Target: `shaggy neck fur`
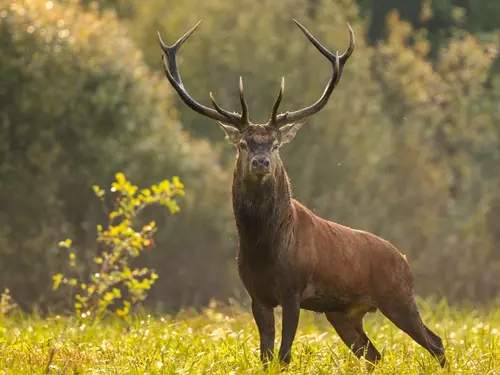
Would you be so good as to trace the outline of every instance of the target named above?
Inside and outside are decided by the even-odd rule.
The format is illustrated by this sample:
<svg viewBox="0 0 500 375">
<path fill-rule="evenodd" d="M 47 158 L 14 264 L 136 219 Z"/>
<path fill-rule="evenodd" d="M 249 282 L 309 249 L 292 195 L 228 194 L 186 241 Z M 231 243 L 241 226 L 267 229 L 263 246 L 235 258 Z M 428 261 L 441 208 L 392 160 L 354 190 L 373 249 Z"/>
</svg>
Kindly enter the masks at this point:
<svg viewBox="0 0 500 375">
<path fill-rule="evenodd" d="M 270 254 L 284 246 L 286 241 L 290 239 L 289 233 L 291 230 L 292 212 L 291 189 L 287 174 L 281 162 L 277 168 L 275 174 L 265 181 L 253 178 L 243 171 L 238 159 L 234 171 L 232 192 L 233 200 L 233 209 L 240 242 L 240 251 L 244 253 L 263 254 Z"/>
</svg>

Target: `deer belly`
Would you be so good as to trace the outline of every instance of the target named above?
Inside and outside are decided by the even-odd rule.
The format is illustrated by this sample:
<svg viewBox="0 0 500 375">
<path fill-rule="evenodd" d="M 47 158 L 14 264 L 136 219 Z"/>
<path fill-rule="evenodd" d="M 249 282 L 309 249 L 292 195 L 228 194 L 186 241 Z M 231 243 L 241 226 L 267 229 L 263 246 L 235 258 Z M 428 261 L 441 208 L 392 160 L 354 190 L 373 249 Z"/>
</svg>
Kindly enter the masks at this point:
<svg viewBox="0 0 500 375">
<path fill-rule="evenodd" d="M 303 309 L 320 313 L 335 312 L 347 312 L 352 305 L 356 298 L 339 292 L 316 287 L 312 284 L 308 284 L 305 289 L 302 295 L 300 307 Z"/>
</svg>

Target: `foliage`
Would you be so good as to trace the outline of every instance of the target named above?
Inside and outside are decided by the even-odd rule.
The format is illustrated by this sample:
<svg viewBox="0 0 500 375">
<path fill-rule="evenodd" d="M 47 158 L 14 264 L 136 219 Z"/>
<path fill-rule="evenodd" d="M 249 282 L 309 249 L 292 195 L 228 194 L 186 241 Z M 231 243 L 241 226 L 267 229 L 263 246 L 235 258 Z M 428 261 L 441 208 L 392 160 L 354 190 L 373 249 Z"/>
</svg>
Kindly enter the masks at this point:
<svg viewBox="0 0 500 375">
<path fill-rule="evenodd" d="M 330 73 L 330 65 L 324 57 L 319 54 L 292 21 L 293 16 L 313 32 L 321 42 L 342 52 L 348 45 L 348 31 L 344 21 L 349 21 L 358 35 L 362 34 L 355 4 L 350 0 L 322 3 L 315 19 L 310 17 L 305 6 L 306 0 L 255 1 L 247 0 L 236 2 L 190 0 L 185 2 L 174 2 L 166 6 L 163 1 L 149 0 L 138 7 L 136 18 L 130 22 L 132 33 L 144 51 L 146 60 L 153 69 L 162 70 L 160 51 L 156 36 L 157 29 L 167 44 L 172 44 L 201 18 L 203 23 L 183 46 L 179 53 L 182 59 L 178 67 L 190 94 L 202 103 L 209 103 L 208 93 L 212 91 L 217 100 L 224 108 L 240 111 L 238 95 L 238 77 L 242 76 L 245 87 L 245 93 L 250 109 L 251 120 L 256 123 L 262 123 L 268 120 L 272 104 L 278 92 L 281 76 L 286 78 L 286 89 L 280 111 L 307 105 L 322 92 Z M 210 121 L 195 113 L 184 105 L 179 105 L 180 120 L 194 135 L 207 137 L 213 141 L 219 141 L 223 138 L 220 129 L 215 125 L 210 126 Z M 364 49 L 364 41 L 361 36 L 357 41 L 357 54 Z M 352 76 L 353 68 L 351 63 L 347 68 L 346 76 Z M 351 78 L 343 78 L 346 82 Z"/>
<path fill-rule="evenodd" d="M 97 243 L 100 250 L 93 260 L 97 268 L 88 268 L 89 275 L 82 275 L 85 279 L 69 278 L 60 273 L 53 276 L 53 289 L 57 290 L 62 283 L 77 288 L 74 306 L 77 317 L 85 321 L 92 323 L 99 321 L 110 306 L 118 302 L 122 303 L 122 308 L 115 308 L 115 314 L 128 320 L 131 309 L 146 298 L 149 290 L 159 276 L 156 272 L 145 267 L 141 268 L 131 268 L 132 259 L 137 257 L 145 251 L 154 247 L 154 236 L 157 230 L 155 221 L 151 221 L 139 230 L 134 229 L 139 214 L 147 207 L 158 204 L 167 207 L 173 215 L 180 210 L 174 197 L 184 195 L 184 186 L 176 176 L 172 181 L 165 180 L 148 188 L 140 190 L 128 181 L 123 173 L 117 173 L 110 191 L 115 194 L 115 201 L 112 209 L 108 216 L 107 228 L 97 225 Z M 75 250 L 71 248 L 71 239 L 59 242 L 60 247 L 68 250 L 69 261 L 71 268 L 77 270 L 82 268 L 78 263 Z M 104 202 L 105 196 L 105 191 L 95 184 L 93 188 L 96 195 Z M 124 296 L 121 289 L 125 289 Z"/>
<path fill-rule="evenodd" d="M 414 28 L 427 30 L 434 47 L 438 47 L 442 42 L 446 43 L 452 31 L 457 28 L 473 33 L 485 34 L 498 31 L 500 27 L 498 20 L 500 16 L 500 2 L 485 0 L 408 0 L 403 2 L 398 0 L 376 0 L 372 1 L 362 0 L 356 0 L 363 12 L 369 19 L 368 38 L 374 44 L 385 39 L 388 34 L 388 28 L 385 19 L 395 10 L 403 20 L 411 24 Z"/>
<path fill-rule="evenodd" d="M 236 286 L 224 282 L 230 270 L 226 266 L 231 250 L 227 227 L 231 224 L 228 195 L 229 187 L 229 172 L 220 170 L 219 156 L 206 142 L 193 140 L 182 130 L 171 102 L 171 90 L 163 76 L 149 70 L 128 32 L 112 11 L 84 10 L 75 1 L 55 2 L 43 0 L 0 2 L 0 40 L 3 46 L 0 64 L 0 217 L 0 288 L 9 287 L 22 309 L 31 309 L 37 305 L 43 309 L 60 307 L 53 298 L 50 286 L 52 275 L 62 270 L 65 261 L 56 245 L 61 238 L 71 238 L 82 264 L 93 265 L 94 223 L 103 221 L 105 215 L 89 187 L 95 184 L 106 186 L 115 170 L 121 170 L 142 186 L 148 186 L 167 176 L 178 175 L 188 187 L 183 213 L 173 218 L 159 210 L 152 209 L 150 215 L 163 230 L 157 234 L 157 248 L 169 248 L 168 252 L 154 252 L 146 255 L 146 261 L 161 265 L 161 273 L 166 276 L 155 284 L 159 296 L 168 296 L 165 308 L 177 307 L 184 301 L 201 300 L 196 294 L 201 289 L 207 301 L 211 293 L 207 289 L 220 291 L 220 296 L 229 294 Z M 220 264 L 220 270 L 203 283 L 182 281 L 186 278 L 195 279 L 207 264 Z M 213 254 L 208 261 L 199 255 L 209 251 Z M 178 290 L 176 282 L 184 282 L 185 290 Z"/>
<path fill-rule="evenodd" d="M 78 325 L 76 320 L 55 316 L 42 320 L 30 317 L 22 321 L 7 319 L 0 330 L 0 367 L 5 375 L 21 375 L 35 373 L 66 373 L 91 374 L 95 373 L 162 374 L 186 373 L 193 374 L 213 373 L 218 374 L 263 374 L 258 352 L 258 334 L 251 315 L 246 309 L 211 306 L 200 313 L 185 312 L 175 317 L 136 316 L 129 328 L 125 329 L 118 319 L 111 319 L 94 326 Z M 423 320 L 442 337 L 451 366 L 449 373 L 469 375 L 498 373 L 500 369 L 500 314 L 498 309 L 476 310 L 470 307 L 451 308 L 445 302 L 437 304 L 422 304 Z M 368 374 L 364 363 L 356 358 L 342 342 L 323 316 L 309 312 L 302 314 L 293 348 L 292 361 L 287 374 Z M 371 374 L 433 374 L 448 373 L 440 370 L 436 361 L 407 335 L 388 322 L 379 312 L 366 319 L 365 329 L 374 343 L 383 353 L 384 358 Z M 268 374 L 282 374 L 277 363 L 273 363 Z"/>
<path fill-rule="evenodd" d="M 384 194 L 389 217 L 398 218 L 398 226 L 389 224 L 381 229 L 383 233 L 408 252 L 413 261 L 417 283 L 425 293 L 445 294 L 452 299 L 457 297 L 486 300 L 500 293 L 494 281 L 500 269 L 499 258 L 488 229 L 488 214 L 495 191 L 492 187 L 498 179 L 489 172 L 499 144 L 497 122 L 500 114 L 493 109 L 495 90 L 485 85 L 491 65 L 497 53 L 494 44 L 482 43 L 467 32 L 461 32 L 439 51 L 438 59 L 433 65 L 427 58 L 429 43 L 423 34 L 417 37 L 409 24 L 400 21 L 395 13 L 389 20 L 390 34 L 388 40 L 377 48 L 378 58 L 373 65 L 384 87 L 384 101 L 386 112 L 391 115 L 395 134 L 390 164 L 392 175 L 387 176 L 380 189 L 388 189 Z M 409 47 L 408 38 L 415 40 Z"/>
<path fill-rule="evenodd" d="M 234 153 L 215 123 L 193 112 L 176 97 L 163 74 L 156 30 L 171 44 L 201 18 L 205 21 L 179 52 L 179 66 L 185 86 L 195 99 L 208 105 L 208 91 L 213 91 L 219 103 L 229 110 L 238 109 L 237 78 L 243 76 L 253 122 L 266 121 L 283 75 L 287 80 L 281 111 L 294 110 L 314 102 L 322 93 L 332 68 L 293 24 L 292 17 L 301 21 L 328 49 L 341 52 L 348 44 L 347 20 L 356 32 L 356 48 L 328 105 L 305 124 L 293 142 L 281 150 L 297 198 L 323 217 L 385 237 L 405 253 L 412 264 L 417 293 L 445 295 L 451 300 L 469 299 L 484 302 L 500 294 L 496 276 L 500 270 L 500 254 L 495 244 L 500 240 L 500 180 L 496 171 L 500 157 L 500 63 L 495 2 L 437 1 L 362 1 L 364 11 L 358 13 L 357 1 L 277 0 L 228 2 L 191 0 L 176 2 L 121 0 L 102 1 L 102 10 L 89 0 L 82 9 L 74 0 L 52 2 L 33 0 L 1 3 L 0 126 L 0 287 L 9 287 L 24 309 L 38 303 L 57 309 L 50 292 L 50 277 L 64 266 L 59 252 L 53 245 L 61 238 L 72 238 L 81 263 L 92 267 L 94 255 L 88 246 L 94 239 L 94 224 L 104 216 L 87 188 L 94 184 L 107 185 L 110 174 L 119 169 L 144 187 L 168 176 L 179 175 L 188 188 L 181 215 L 171 216 L 152 208 L 150 216 L 162 230 L 156 235 L 156 245 L 169 251 L 146 252 L 136 266 L 157 265 L 162 276 L 150 291 L 146 306 L 160 310 L 176 310 L 186 306 L 205 306 L 211 298 L 226 300 L 230 296 L 245 300 L 234 262 L 237 239 L 231 213 L 230 187 Z M 374 46 L 374 16 L 383 30 Z"/>
</svg>

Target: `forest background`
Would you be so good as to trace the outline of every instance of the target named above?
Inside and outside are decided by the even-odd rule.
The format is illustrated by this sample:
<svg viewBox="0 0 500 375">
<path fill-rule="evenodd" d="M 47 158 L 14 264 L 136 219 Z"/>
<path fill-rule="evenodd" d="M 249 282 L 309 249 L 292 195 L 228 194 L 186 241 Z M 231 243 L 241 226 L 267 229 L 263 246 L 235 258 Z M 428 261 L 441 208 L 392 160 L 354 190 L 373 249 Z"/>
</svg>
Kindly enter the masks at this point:
<svg viewBox="0 0 500 375">
<path fill-rule="evenodd" d="M 356 33 L 356 48 L 331 99 L 323 111 L 309 120 L 292 144 L 284 146 L 281 153 L 298 199 L 324 218 L 380 235 L 395 244 L 411 261 L 418 295 L 487 304 L 500 294 L 500 239 L 500 2 L 488 0 L 241 0 L 237 1 L 207 0 L 10 1 L 0 0 L 0 289 L 8 288 L 22 309 L 56 309 L 64 305 L 65 296 L 52 291 L 52 275 L 65 271 L 67 257 L 58 246 L 60 239 L 71 238 L 84 274 L 96 254 L 96 224 L 106 220 L 106 213 L 90 186 L 107 186 L 119 170 L 141 187 L 175 175 L 185 184 L 185 196 L 179 199 L 180 212 L 174 215 L 159 206 L 147 211 L 159 227 L 155 247 L 137 260 L 139 264 L 153 265 L 159 276 L 145 303 L 154 310 L 172 312 L 184 307 L 202 307 L 212 300 L 246 299 L 235 265 L 237 239 L 231 211 L 230 193 L 234 150 L 225 140 L 217 124 L 190 111 L 176 96 L 163 74 L 156 30 L 170 45 L 203 17 L 204 22 L 180 52 L 180 70 L 188 92 L 207 105 L 210 90 L 224 107 L 238 110 L 237 83 L 241 74 L 254 121 L 266 121 L 283 75 L 287 82 L 282 110 L 295 110 L 318 99 L 330 74 L 329 64 L 306 40 L 290 19 L 297 18 L 330 50 L 342 52 L 348 44 L 347 21 Z"/>
</svg>

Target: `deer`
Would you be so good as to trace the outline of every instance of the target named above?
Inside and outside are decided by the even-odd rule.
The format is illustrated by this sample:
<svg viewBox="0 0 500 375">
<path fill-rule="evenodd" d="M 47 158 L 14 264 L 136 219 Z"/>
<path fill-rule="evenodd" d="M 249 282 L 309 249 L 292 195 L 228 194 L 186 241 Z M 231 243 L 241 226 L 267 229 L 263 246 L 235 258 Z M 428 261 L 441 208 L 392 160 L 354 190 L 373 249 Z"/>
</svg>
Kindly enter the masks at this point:
<svg viewBox="0 0 500 375">
<path fill-rule="evenodd" d="M 163 42 L 159 30 L 157 34 L 162 53 L 163 69 L 167 79 L 182 101 L 195 112 L 216 121 L 225 134 L 225 138 L 236 147 L 236 159 L 233 172 L 232 189 L 232 205 L 238 241 L 236 262 L 240 279 L 250 298 L 252 314 L 259 334 L 260 348 L 260 359 L 266 368 L 275 357 L 275 308 L 282 308 L 282 335 L 278 355 L 280 365 L 290 365 L 292 348 L 298 327 L 301 309 L 323 314 L 342 340 L 358 358 L 364 358 L 372 369 L 381 359 L 381 355 L 364 331 L 363 320 L 366 314 L 379 311 L 433 356 L 443 368 L 447 363 L 442 339 L 423 323 L 414 294 L 412 272 L 406 257 L 390 242 L 370 232 L 354 229 L 322 218 L 293 198 L 290 181 L 279 153 L 281 147 L 292 141 L 307 119 L 325 107 L 342 74 L 344 66 L 354 51 L 355 41 L 354 32 L 348 23 L 349 45 L 343 54 L 329 52 L 299 21 L 292 20 L 313 45 L 332 64 L 332 72 L 322 95 L 316 102 L 300 110 L 277 114 L 284 91 L 284 77 L 267 123 L 255 124 L 250 121 L 248 105 L 244 93 L 242 78 L 238 79 L 241 114 L 221 108 L 210 91 L 209 95 L 213 108 L 207 107 L 193 99 L 186 90 L 180 76 L 176 57 L 181 46 L 199 27 L 201 20 L 171 46 Z"/>
</svg>

